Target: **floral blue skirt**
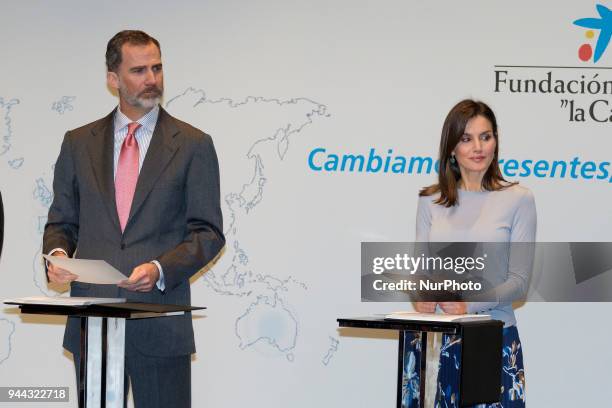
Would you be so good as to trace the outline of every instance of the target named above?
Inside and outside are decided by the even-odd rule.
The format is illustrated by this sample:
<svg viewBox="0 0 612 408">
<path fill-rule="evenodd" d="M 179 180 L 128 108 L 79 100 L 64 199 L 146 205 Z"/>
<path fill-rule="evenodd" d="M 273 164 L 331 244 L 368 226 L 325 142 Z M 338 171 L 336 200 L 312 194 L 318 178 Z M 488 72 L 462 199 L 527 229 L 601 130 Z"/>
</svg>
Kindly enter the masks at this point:
<svg viewBox="0 0 612 408">
<path fill-rule="evenodd" d="M 472 408 L 525 408 L 525 377 L 521 344 L 516 326 L 512 326 L 503 329 L 501 388 L 500 402 L 492 404 L 479 404 Z M 455 335 L 443 334 L 440 350 L 439 370 L 437 380 L 437 387 L 434 407 L 439 408 L 458 408 L 460 358 L 461 348 L 461 338 Z M 421 356 L 421 334 L 417 332 L 405 332 L 404 343 L 404 363 L 402 393 L 402 408 L 419 408 L 420 383 L 418 363 Z"/>
</svg>

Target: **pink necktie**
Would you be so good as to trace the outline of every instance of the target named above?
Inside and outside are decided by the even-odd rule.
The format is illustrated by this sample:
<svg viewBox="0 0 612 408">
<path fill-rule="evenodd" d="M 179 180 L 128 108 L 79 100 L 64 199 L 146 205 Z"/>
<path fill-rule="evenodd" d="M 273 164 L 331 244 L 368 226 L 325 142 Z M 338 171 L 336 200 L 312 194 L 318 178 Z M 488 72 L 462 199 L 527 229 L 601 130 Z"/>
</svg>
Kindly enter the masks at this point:
<svg viewBox="0 0 612 408">
<path fill-rule="evenodd" d="M 115 181 L 116 205 L 121 227 L 121 231 L 123 232 L 127 223 L 136 186 L 139 172 L 139 152 L 138 143 L 135 137 L 135 132 L 141 126 L 138 122 L 133 122 L 128 125 L 128 133 L 122 145 L 117 166 Z"/>
</svg>

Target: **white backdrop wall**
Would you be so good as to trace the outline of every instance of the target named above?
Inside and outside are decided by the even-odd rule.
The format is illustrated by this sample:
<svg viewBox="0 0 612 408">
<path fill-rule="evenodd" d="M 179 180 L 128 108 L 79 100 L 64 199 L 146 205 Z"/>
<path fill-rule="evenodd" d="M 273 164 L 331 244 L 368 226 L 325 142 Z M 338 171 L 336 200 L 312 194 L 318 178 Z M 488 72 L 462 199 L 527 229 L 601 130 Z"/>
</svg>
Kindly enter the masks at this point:
<svg viewBox="0 0 612 408">
<path fill-rule="evenodd" d="M 105 88 L 104 52 L 107 40 L 120 29 L 139 28 L 161 40 L 166 84 L 164 106 L 174 115 L 212 134 L 219 154 L 227 251 L 212 271 L 192 282 L 193 303 L 210 307 L 194 319 L 198 352 L 193 363 L 193 407 L 300 407 L 323 406 L 394 407 L 397 345 L 393 333 L 338 332 L 336 318 L 392 311 L 408 305 L 360 303 L 360 241 L 412 241 L 418 188 L 434 182 L 435 174 L 314 170 L 326 160 L 317 152 L 367 155 L 372 147 L 380 155 L 435 157 L 445 113 L 459 100 L 470 96 L 489 102 L 499 116 L 501 156 L 531 167 L 531 175 L 509 177 L 531 188 L 537 200 L 539 241 L 610 241 L 612 234 L 610 167 L 610 124 L 590 118 L 588 108 L 595 100 L 594 119 L 610 117 L 610 92 L 511 92 L 508 83 L 496 83 L 496 71 L 508 71 L 504 78 L 545 79 L 549 71 L 554 79 L 605 82 L 611 80 L 612 51 L 606 51 L 598 62 L 579 60 L 578 47 L 596 42 L 571 22 L 582 17 L 597 17 L 596 0 L 562 2 L 338 1 L 226 1 L 165 2 L 2 1 L 0 16 L 0 187 L 5 201 L 6 239 L 0 266 L 0 298 L 58 293 L 46 285 L 40 261 L 41 234 L 51 197 L 52 170 L 64 132 L 107 114 L 118 102 Z M 611 304 L 529 304 L 516 311 L 525 354 L 528 403 L 532 407 L 598 406 L 603 403 L 612 361 L 609 345 Z M 0 314 L 0 386 L 71 386 L 71 406 L 76 406 L 72 361 L 62 351 L 63 318 L 21 317 L 8 307 Z M 568 167 L 576 156 L 581 163 L 563 177 L 542 169 L 534 175 L 535 162 L 565 161 Z M 585 121 L 570 120 L 570 106 L 585 108 Z"/>
</svg>

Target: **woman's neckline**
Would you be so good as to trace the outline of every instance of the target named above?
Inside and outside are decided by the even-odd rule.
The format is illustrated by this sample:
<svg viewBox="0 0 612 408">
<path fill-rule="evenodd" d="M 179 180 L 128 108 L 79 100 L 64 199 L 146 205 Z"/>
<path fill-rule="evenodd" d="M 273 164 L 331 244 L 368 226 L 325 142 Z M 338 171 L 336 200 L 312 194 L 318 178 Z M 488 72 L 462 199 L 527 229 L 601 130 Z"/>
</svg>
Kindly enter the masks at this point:
<svg viewBox="0 0 612 408">
<path fill-rule="evenodd" d="M 469 194 L 480 194 L 487 193 L 490 191 L 485 190 L 475 191 L 467 190 L 460 187 L 459 186 L 458 190 L 460 193 Z"/>
</svg>

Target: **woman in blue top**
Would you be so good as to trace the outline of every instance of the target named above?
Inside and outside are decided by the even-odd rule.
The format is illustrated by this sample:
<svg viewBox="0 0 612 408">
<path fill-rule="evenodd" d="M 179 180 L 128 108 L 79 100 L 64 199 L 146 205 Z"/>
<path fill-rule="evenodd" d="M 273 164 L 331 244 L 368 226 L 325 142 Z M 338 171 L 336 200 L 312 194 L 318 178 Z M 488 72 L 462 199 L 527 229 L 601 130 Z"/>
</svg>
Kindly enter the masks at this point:
<svg viewBox="0 0 612 408">
<path fill-rule="evenodd" d="M 440 144 L 438 183 L 425 188 L 420 192 L 416 223 L 416 242 L 534 242 L 536 231 L 536 213 L 533 195 L 528 189 L 503 179 L 498 162 L 499 138 L 496 119 L 492 110 L 484 103 L 466 99 L 453 107 L 447 116 L 443 126 Z M 420 312 L 434 312 L 437 307 L 448 314 L 485 313 L 504 322 L 502 360 L 502 384 L 500 404 L 480 405 L 490 407 L 516 408 L 525 406 L 525 381 L 521 346 L 511 301 L 523 298 L 527 290 L 533 258 L 510 251 L 492 277 L 496 281 L 495 298 L 482 302 L 415 302 L 415 309 Z M 446 382 L 445 375 L 440 374 L 435 407 L 453 407 L 458 385 Z M 459 353 L 460 346 L 452 336 L 444 336 L 442 348 L 446 351 L 440 356 L 441 374 L 454 363 L 454 353 Z"/>
</svg>

